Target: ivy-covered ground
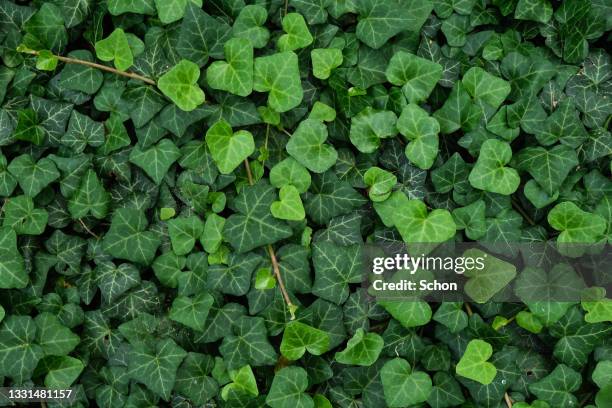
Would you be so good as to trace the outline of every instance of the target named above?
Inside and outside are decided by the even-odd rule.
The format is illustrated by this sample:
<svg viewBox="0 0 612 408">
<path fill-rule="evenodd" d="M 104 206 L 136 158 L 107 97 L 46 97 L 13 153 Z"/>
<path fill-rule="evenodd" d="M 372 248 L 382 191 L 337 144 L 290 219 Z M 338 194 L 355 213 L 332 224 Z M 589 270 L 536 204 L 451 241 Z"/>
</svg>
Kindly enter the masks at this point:
<svg viewBox="0 0 612 408">
<path fill-rule="evenodd" d="M 490 301 L 499 271 L 491 267 L 481 278 L 481 303 L 372 302 L 363 285 L 362 243 L 472 241 L 510 245 L 519 242 L 604 243 L 612 238 L 611 134 L 612 93 L 609 45 L 612 12 L 609 0 L 0 0 L 0 386 L 74 388 L 78 397 L 71 403 L 48 402 L 46 406 L 105 407 L 196 406 L 297 408 L 352 407 L 494 407 L 535 408 L 612 407 L 612 302 L 603 300 L 611 269 L 600 270 L 595 286 L 574 302 L 497 303 Z M 584 282 L 570 270 L 532 271 L 537 278 L 521 292 L 580 290 Z"/>
</svg>

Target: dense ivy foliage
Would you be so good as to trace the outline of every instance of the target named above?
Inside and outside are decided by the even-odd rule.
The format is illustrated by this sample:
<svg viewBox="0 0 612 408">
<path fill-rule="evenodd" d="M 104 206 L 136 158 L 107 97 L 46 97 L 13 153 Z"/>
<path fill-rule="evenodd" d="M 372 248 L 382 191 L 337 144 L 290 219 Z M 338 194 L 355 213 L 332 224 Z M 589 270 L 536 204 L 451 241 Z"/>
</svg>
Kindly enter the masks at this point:
<svg viewBox="0 0 612 408">
<path fill-rule="evenodd" d="M 219 0 L 0 0 L 0 382 L 5 386 L 75 387 L 77 407 L 203 406 L 295 408 L 330 407 L 480 407 L 551 408 L 612 407 L 612 305 L 599 288 L 581 302 L 494 303 L 489 299 L 517 275 L 503 260 L 472 280 L 472 302 L 371 301 L 363 285 L 362 244 L 396 241 L 434 244 L 450 240 L 508 244 L 519 242 L 604 243 L 612 239 L 611 133 L 612 91 L 609 46 L 612 12 L 608 0 Z M 546 274 L 535 269 L 515 286 L 521 300 L 553 283 L 555 289 L 580 289 L 581 281 L 565 269 Z M 609 268 L 597 284 L 611 284 Z"/>
</svg>

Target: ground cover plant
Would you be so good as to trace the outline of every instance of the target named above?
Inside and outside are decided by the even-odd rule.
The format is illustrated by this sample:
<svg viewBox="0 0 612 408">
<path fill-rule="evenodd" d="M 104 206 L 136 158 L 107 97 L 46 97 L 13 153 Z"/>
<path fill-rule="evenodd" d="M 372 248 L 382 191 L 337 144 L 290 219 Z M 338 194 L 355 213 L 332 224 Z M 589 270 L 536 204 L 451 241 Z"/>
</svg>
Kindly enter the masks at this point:
<svg viewBox="0 0 612 408">
<path fill-rule="evenodd" d="M 497 303 L 490 298 L 515 276 L 499 266 L 473 278 L 471 302 L 372 302 L 363 284 L 363 243 L 473 241 L 503 245 L 522 242 L 605 245 L 612 237 L 611 134 L 612 93 L 609 46 L 612 11 L 607 0 L 74 0 L 34 1 L 0 0 L 0 383 L 6 387 L 75 388 L 76 400 L 47 406 L 107 407 L 196 406 L 298 408 L 325 407 L 480 407 L 555 408 L 612 406 L 612 308 L 603 288 L 611 283 L 610 269 L 601 269 L 596 287 L 574 302 L 527 301 L 533 291 L 579 289 L 582 282 L 565 269 L 549 276 L 537 270 L 514 289 L 523 302 Z"/>
</svg>

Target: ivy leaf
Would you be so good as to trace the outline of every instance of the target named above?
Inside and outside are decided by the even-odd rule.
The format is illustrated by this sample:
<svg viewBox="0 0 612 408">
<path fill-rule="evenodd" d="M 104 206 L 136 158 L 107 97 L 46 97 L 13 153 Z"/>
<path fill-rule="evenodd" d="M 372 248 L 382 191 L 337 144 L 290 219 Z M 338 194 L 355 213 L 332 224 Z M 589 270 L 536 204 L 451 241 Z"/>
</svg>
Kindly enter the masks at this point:
<svg viewBox="0 0 612 408">
<path fill-rule="evenodd" d="M 438 121 L 428 115 L 426 111 L 414 104 L 410 104 L 405 106 L 397 122 L 397 128 L 401 134 L 405 136 L 409 143 L 406 147 L 405 153 L 407 158 L 418 167 L 422 169 L 428 169 L 432 166 L 434 161 L 438 154 L 438 133 L 440 129 Z"/>
<path fill-rule="evenodd" d="M 548 223 L 555 229 L 561 232 L 556 241 L 561 244 L 584 243 L 593 243 L 600 239 L 604 232 L 606 227 L 606 223 L 604 219 L 598 215 L 584 211 L 575 204 L 571 202 L 563 202 L 556 205 L 548 214 Z"/>
<path fill-rule="evenodd" d="M 279 192 L 279 201 L 272 202 L 270 209 L 272 215 L 276 218 L 286 220 L 299 221 L 305 219 L 305 211 L 298 191 L 293 185 L 284 185 Z"/>
<path fill-rule="evenodd" d="M 360 152 L 367 153 L 371 153 L 378 149 L 381 143 L 381 139 L 393 137 L 397 134 L 396 124 L 397 117 L 393 111 L 377 111 L 369 107 L 351 119 L 350 138 L 351 142 Z"/>
<path fill-rule="evenodd" d="M 358 246 L 348 247 L 342 247 L 327 241 L 324 241 L 313 244 L 312 253 L 312 258 L 315 271 L 315 279 L 312 289 L 312 293 L 322 298 L 341 305 L 347 298 L 349 294 L 349 283 L 356 283 L 361 282 L 361 256 Z"/>
<path fill-rule="evenodd" d="M 175 218 L 168 221 L 168 233 L 170 237 L 173 251 L 176 255 L 185 255 L 191 252 L 197 239 L 202 235 L 205 226 L 198 216 L 192 215 L 193 216 Z"/>
<path fill-rule="evenodd" d="M 141 282 L 139 271 L 136 267 L 128 263 L 124 263 L 117 266 L 111 262 L 106 261 L 100 263 L 95 270 L 96 282 L 106 303 L 110 304 L 116 301 L 122 294 L 135 287 Z"/>
<path fill-rule="evenodd" d="M 148 265 L 152 262 L 156 251 L 160 243 L 160 238 L 158 234 L 152 231 L 147 231 L 148 221 L 143 211 L 130 208 L 118 208 L 113 214 L 110 228 L 102 242 L 104 250 L 114 257 L 128 260 L 134 262 Z"/>
<path fill-rule="evenodd" d="M 24 259 L 18 250 L 17 245 L 17 237 L 15 232 L 12 228 L 6 227 L 0 227 L 0 259 L 2 259 L 2 263 L 0 263 L 0 288 L 6 289 L 13 288 L 24 288 L 28 283 L 28 274 L 25 266 Z"/>
<path fill-rule="evenodd" d="M 273 243 L 281 239 L 286 238 L 292 234 L 291 230 L 285 223 L 274 218 L 270 212 L 270 207 L 276 196 L 274 188 L 266 182 L 261 181 L 253 186 L 244 187 L 233 204 L 238 213 L 231 215 L 226 221 L 223 233 L 224 239 L 228 241 L 238 253 L 243 253 L 264 245 Z"/>
<path fill-rule="evenodd" d="M 305 48 L 313 42 L 313 38 L 309 31 L 303 16 L 298 13 L 289 13 L 282 19 L 282 27 L 286 34 L 280 36 L 277 42 L 277 46 L 280 52 L 293 51 L 301 48 Z"/>
<path fill-rule="evenodd" d="M 384 391 L 385 400 L 390 407 L 403 407 L 418 404 L 426 401 L 432 389 L 432 383 L 429 375 L 424 372 L 413 371 L 409 363 L 405 360 L 401 358 L 395 358 L 385 363 L 380 373 Z"/>
<path fill-rule="evenodd" d="M 351 339 L 349 339 L 346 347 L 343 351 L 335 353 L 335 360 L 342 364 L 346 364 L 364 366 L 369 366 L 375 363 L 384 345 L 383 339 L 377 333 L 367 333 L 361 328 L 359 328 Z"/>
<path fill-rule="evenodd" d="M 475 188 L 491 192 L 505 195 L 509 195 L 516 191 L 520 182 L 520 178 L 516 170 L 505 165 L 509 163 L 512 157 L 512 151 L 509 144 L 495 139 L 490 139 L 483 143 L 476 163 L 469 175 L 469 182 Z"/>
<path fill-rule="evenodd" d="M 322 173 L 328 170 L 337 160 L 337 151 L 330 145 L 325 143 L 328 137 L 328 133 L 326 125 L 314 119 L 306 119 L 299 124 L 286 146 L 287 152 L 296 160 L 301 164 L 310 170 L 317 173 Z"/>
<path fill-rule="evenodd" d="M 197 83 L 200 75 L 200 71 L 198 65 L 188 60 L 181 60 L 179 63 L 159 78 L 157 85 L 159 89 L 179 107 L 182 111 L 192 111 L 204 102 L 205 98 L 204 92 L 200 88 Z"/>
<path fill-rule="evenodd" d="M 311 178 L 310 174 L 306 168 L 293 158 L 290 157 L 276 164 L 270 171 L 270 183 L 277 188 L 281 188 L 286 185 L 292 185 L 297 189 L 299 193 L 305 193 L 308 189 L 311 183 Z"/>
<path fill-rule="evenodd" d="M 154 393 L 168 402 L 175 382 L 177 371 L 187 353 L 170 338 L 157 340 L 153 349 L 147 349 L 142 346 L 134 347 L 129 354 L 128 358 L 130 377 L 139 382 L 143 383 Z"/>
<path fill-rule="evenodd" d="M 506 81 L 489 73 L 483 69 L 478 67 L 471 67 L 465 74 L 462 80 L 463 85 L 469 94 L 477 101 L 482 101 L 494 108 L 498 108 L 509 94 L 511 89 L 510 84 Z"/>
<path fill-rule="evenodd" d="M 524 149 L 519 152 L 516 158 L 516 165 L 519 170 L 528 171 L 540 186 L 548 195 L 552 195 L 557 191 L 573 168 L 577 166 L 579 162 L 576 153 L 572 148 L 562 145 L 558 145 L 549 150 L 542 147 L 529 147 Z"/>
<path fill-rule="evenodd" d="M 403 327 L 408 328 L 423 326 L 431 320 L 432 312 L 431 308 L 427 302 L 421 301 L 414 299 L 410 299 L 405 301 L 393 300 L 384 301 L 380 300 L 377 303 L 383 307 L 390 315 L 401 323 Z"/>
<path fill-rule="evenodd" d="M 572 393 L 578 390 L 582 382 L 582 379 L 579 373 L 560 363 L 550 374 L 537 382 L 529 385 L 529 390 L 539 399 L 547 402 L 553 406 L 563 407 L 572 406 L 578 403 L 577 398 Z"/>
<path fill-rule="evenodd" d="M 247 393 L 253 396 L 258 396 L 259 392 L 256 380 L 251 367 L 246 365 L 241 368 L 234 370 L 229 370 L 229 376 L 232 381 L 223 388 L 221 392 L 221 397 L 225 400 L 227 400 L 231 392 L 242 393 Z"/>
<path fill-rule="evenodd" d="M 217 61 L 212 63 L 207 69 L 207 82 L 211 88 L 222 90 L 241 96 L 247 96 L 252 92 L 253 86 L 253 47 L 248 39 L 240 38 L 235 38 L 226 42 L 224 46 L 225 55 L 227 62 L 223 61 Z"/>
<path fill-rule="evenodd" d="M 48 185 L 60 177 L 60 175 L 54 163 L 51 159 L 45 157 L 35 162 L 33 158 L 28 154 L 24 154 L 14 159 L 8 166 L 8 170 L 17 180 L 23 192 L 30 197 L 35 197 Z"/>
<path fill-rule="evenodd" d="M 232 27 L 232 33 L 234 37 L 248 39 L 254 48 L 263 48 L 268 42 L 270 35 L 269 30 L 264 25 L 268 17 L 267 10 L 263 7 L 259 5 L 247 5 L 242 8 Z"/>
<path fill-rule="evenodd" d="M 122 28 L 117 28 L 106 38 L 95 43 L 96 56 L 103 61 L 114 61 L 114 66 L 120 71 L 125 71 L 133 65 L 133 55 L 128 42 L 128 38 Z"/>
<path fill-rule="evenodd" d="M 31 109 L 26 109 L 18 111 L 18 121 L 14 136 L 17 139 L 31 142 L 37 145 L 41 145 L 43 143 L 45 136 L 45 132 L 43 127 L 39 125 L 38 117 L 35 111 Z"/>
<path fill-rule="evenodd" d="M 260 92 L 269 92 L 268 97 L 268 106 L 277 112 L 282 113 L 294 108 L 302 102 L 303 96 L 303 91 L 300 78 L 297 55 L 290 51 L 275 54 L 263 57 L 256 58 L 254 62 L 254 79 L 253 90 Z"/>
<path fill-rule="evenodd" d="M 433 320 L 440 323 L 449 329 L 451 333 L 457 333 L 467 327 L 468 323 L 468 315 L 462 310 L 463 304 L 460 302 L 443 302 L 436 311 L 433 316 Z"/>
<path fill-rule="evenodd" d="M 164 24 L 169 24 L 179 20 L 184 17 L 186 5 L 189 1 L 201 7 L 202 5 L 202 0 L 155 0 L 155 4 L 160 21 Z"/>
<path fill-rule="evenodd" d="M 358 2 L 359 21 L 356 31 L 357 38 L 370 47 L 375 49 L 379 48 L 384 44 L 392 37 L 404 30 L 409 29 L 413 31 L 418 31 L 426 20 L 433 8 L 432 3 L 428 0 L 423 1 L 409 0 L 394 0 L 390 1 L 380 0 L 364 0 Z"/>
<path fill-rule="evenodd" d="M 277 357 L 276 352 L 268 340 L 263 318 L 243 316 L 232 322 L 232 330 L 231 334 L 225 336 L 219 350 L 225 361 L 228 369 L 236 369 L 247 364 L 255 366 L 274 364 Z"/>
<path fill-rule="evenodd" d="M 25 22 L 24 27 L 25 31 L 43 44 L 43 48 L 48 49 L 54 52 L 60 52 L 64 49 L 68 42 L 68 35 L 64 23 L 64 19 L 60 9 L 55 5 L 51 3 L 44 3 L 34 15 Z"/>
<path fill-rule="evenodd" d="M 329 171 L 319 175 L 315 175 L 312 180 L 312 186 L 309 193 L 305 199 L 305 208 L 309 217 L 311 217 L 316 223 L 325 224 L 332 218 L 339 215 L 347 214 L 366 203 L 366 199 L 362 196 L 345 181 L 340 181 L 333 172 Z"/>
<path fill-rule="evenodd" d="M 444 103 L 442 107 L 435 112 L 433 116 L 437 119 L 440 125 L 441 133 L 448 134 L 452 133 L 459 129 L 472 130 L 480 120 L 482 113 L 482 108 L 472 102 L 471 97 L 466 88 L 461 82 L 457 82 L 454 86 L 449 96 Z"/>
<path fill-rule="evenodd" d="M 17 196 L 6 201 L 4 205 L 4 217 L 3 226 L 12 227 L 17 234 L 21 235 L 25 234 L 34 235 L 38 235 L 42 234 L 47 224 L 48 218 L 48 212 L 43 209 L 36 209 L 32 198 L 28 196 Z"/>
<path fill-rule="evenodd" d="M 185 296 L 180 296 L 176 297 L 172 304 L 169 315 L 170 319 L 183 324 L 195 330 L 203 331 L 209 311 L 214 301 L 212 296 L 205 292 L 191 297 Z"/>
<path fill-rule="evenodd" d="M 512 281 L 516 276 L 516 268 L 513 264 L 503 261 L 484 252 L 478 249 L 470 249 L 463 253 L 464 257 L 473 259 L 482 258 L 483 268 L 475 265 L 470 268 L 466 268 L 465 274 L 469 279 L 465 286 L 465 292 L 478 303 L 485 303 Z"/>
<path fill-rule="evenodd" d="M 436 84 L 441 79 L 442 73 L 442 66 L 437 63 L 403 51 L 394 54 L 389 63 L 386 70 L 386 76 L 389 82 L 398 86 L 402 86 L 402 90 L 405 96 L 410 103 L 418 103 L 423 101 L 429 96 Z"/>
<path fill-rule="evenodd" d="M 266 398 L 266 404 L 274 408 L 314 408 L 314 403 L 311 397 L 305 392 L 308 387 L 307 371 L 300 367 L 285 367 L 277 372 L 274 377 L 268 396 Z"/>
<path fill-rule="evenodd" d="M 109 0 L 108 5 L 109 12 L 113 15 L 120 15 L 126 13 L 144 14 L 151 15 L 155 15 L 155 9 L 154 0 L 132 0 L 128 1 L 122 0 Z"/>
<path fill-rule="evenodd" d="M 343 61 L 342 51 L 340 49 L 330 48 L 316 48 L 311 51 L 311 57 L 313 69 L 313 75 L 317 78 L 324 80 L 329 78 L 333 70 L 341 65 Z"/>
<path fill-rule="evenodd" d="M 553 8 L 548 0 L 519 0 L 515 10 L 515 18 L 519 20 L 528 20 L 543 23 L 547 23 L 551 18 L 553 14 Z"/>
<path fill-rule="evenodd" d="M 36 326 L 32 318 L 27 316 L 10 315 L 5 319 L 0 327 L 0 375 L 11 378 L 17 383 L 22 383 L 31 377 L 39 361 L 44 355 L 42 348 L 35 342 Z M 0 248 L 6 248 L 3 244 Z"/>
<path fill-rule="evenodd" d="M 222 174 L 229 174 L 254 152 L 255 146 L 252 134 L 248 131 L 242 130 L 234 133 L 230 125 L 224 120 L 220 120 L 210 127 L 206 134 L 206 143 L 213 159 Z"/>
<path fill-rule="evenodd" d="M 464 229 L 467 237 L 473 240 L 477 240 L 483 237 L 486 233 L 486 226 L 485 215 L 486 205 L 483 200 L 478 200 L 465 207 L 458 208 L 452 211 L 452 215 L 455 221 L 458 230 Z"/>
<path fill-rule="evenodd" d="M 371 167 L 364 173 L 364 183 L 369 187 L 368 194 L 371 200 L 375 202 L 384 201 L 391 195 L 391 191 L 397 182 L 396 176 L 389 172 L 378 167 Z"/>
<path fill-rule="evenodd" d="M 436 209 L 428 213 L 426 204 L 419 200 L 410 200 L 406 199 L 399 203 L 401 209 L 395 214 L 393 224 L 398 229 L 405 243 L 437 243 L 444 242 L 453 237 L 456 231 L 456 227 L 453 219 L 450 213 L 446 210 L 440 209 Z M 400 193 L 405 197 L 403 193 L 397 191 L 398 197 Z"/>
<path fill-rule="evenodd" d="M 110 194 L 104 189 L 103 185 L 96 174 L 92 169 L 88 169 L 81 179 L 79 186 L 75 193 L 68 203 L 68 210 L 74 219 L 84 218 L 89 214 L 98 219 L 103 219 L 107 214 L 110 203 Z"/>
<path fill-rule="evenodd" d="M 445 372 L 441 371 L 435 373 L 433 377 L 433 385 L 432 390 L 427 400 L 428 404 L 435 408 L 439 408 L 459 405 L 465 402 L 465 399 L 461 391 L 461 388 L 459 384 L 452 376 Z"/>
<path fill-rule="evenodd" d="M 39 345 L 46 356 L 65 356 L 72 352 L 80 342 L 80 337 L 63 325 L 55 315 L 47 312 L 43 312 L 36 317 L 35 321 L 37 329 L 36 336 L 36 343 Z"/>
<path fill-rule="evenodd" d="M 303 356 L 306 351 L 313 355 L 320 355 L 329 350 L 329 345 L 330 339 L 328 334 L 324 331 L 320 330 L 298 321 L 293 321 L 288 324 L 285 329 L 280 347 L 280 351 L 283 356 L 290 360 L 297 360 Z"/>
<path fill-rule="evenodd" d="M 478 382 L 484 385 L 491 384 L 497 373 L 497 369 L 493 364 L 487 361 L 492 356 L 493 350 L 491 345 L 485 341 L 478 339 L 470 341 L 467 345 L 466 349 L 456 367 L 456 373 L 461 376 Z"/>
<path fill-rule="evenodd" d="M 90 117 L 82 114 L 75 110 L 72 110 L 67 130 L 61 139 L 61 143 L 73 149 L 76 153 L 80 153 L 84 151 L 87 145 L 94 147 L 98 147 L 104 144 L 105 139 L 104 125 L 101 123 L 93 121 Z"/>
</svg>

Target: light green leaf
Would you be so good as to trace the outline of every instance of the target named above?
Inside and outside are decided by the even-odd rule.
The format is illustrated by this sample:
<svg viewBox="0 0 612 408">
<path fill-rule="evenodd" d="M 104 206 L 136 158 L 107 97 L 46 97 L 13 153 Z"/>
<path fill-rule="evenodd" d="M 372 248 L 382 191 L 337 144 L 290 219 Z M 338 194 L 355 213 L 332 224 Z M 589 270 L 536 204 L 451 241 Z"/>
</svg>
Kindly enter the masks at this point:
<svg viewBox="0 0 612 408">
<path fill-rule="evenodd" d="M 133 56 L 126 35 L 122 28 L 117 28 L 106 38 L 95 43 L 96 56 L 103 61 L 114 61 L 115 68 L 116 68 L 120 71 L 124 71 L 131 67 L 133 63 Z"/>
<path fill-rule="evenodd" d="M 211 155 L 217 166 L 222 174 L 229 174 L 254 152 L 255 146 L 252 134 L 248 131 L 242 130 L 234 133 L 229 125 L 224 119 L 217 122 L 209 128 L 206 134 L 205 139 Z"/>
<path fill-rule="evenodd" d="M 493 353 L 493 349 L 491 345 L 485 341 L 476 338 L 468 343 L 464 353 L 461 358 L 456 367 L 456 373 L 461 376 L 478 382 L 484 385 L 490 384 L 497 374 L 497 369 L 492 363 L 488 362 Z"/>
<path fill-rule="evenodd" d="M 289 13 L 282 19 L 282 27 L 286 34 L 280 36 L 277 42 L 278 49 L 282 52 L 289 51 L 293 51 L 301 48 L 305 48 L 313 42 L 313 38 L 302 15 L 298 13 Z"/>
<path fill-rule="evenodd" d="M 379 300 L 377 303 L 381 305 L 394 318 L 400 322 L 403 327 L 408 328 L 423 326 L 431 320 L 432 314 L 431 308 L 427 302 L 414 299 L 404 301 L 394 300 L 383 301 Z"/>
<path fill-rule="evenodd" d="M 280 347 L 281 354 L 290 360 L 297 360 L 303 356 L 306 351 L 313 355 L 320 355 L 329 350 L 329 336 L 325 331 L 317 329 L 301 322 L 297 321 L 293 321 L 288 324 L 285 329 Z"/>
<path fill-rule="evenodd" d="M 188 1 L 190 1 L 197 5 L 197 6 L 202 7 L 202 0 L 155 0 L 155 4 L 160 21 L 164 24 L 169 24 L 179 20 L 183 17 L 185 13 L 185 9 Z"/>
<path fill-rule="evenodd" d="M 397 182 L 397 177 L 392 173 L 375 166 L 367 170 L 364 175 L 364 183 L 369 187 L 368 191 L 368 195 L 372 201 L 377 202 L 386 200 L 391 195 L 391 191 Z"/>
<path fill-rule="evenodd" d="M 442 66 L 437 63 L 431 61 L 403 51 L 399 51 L 393 55 L 386 70 L 386 76 L 389 82 L 398 86 L 402 86 L 402 90 L 407 100 L 411 103 L 418 103 L 423 101 L 428 97 L 435 86 L 442 76 Z"/>
<path fill-rule="evenodd" d="M 313 74 L 315 77 L 323 80 L 329 78 L 333 70 L 341 65 L 343 61 L 342 51 L 340 49 L 332 48 L 316 48 L 311 51 L 311 57 L 313 70 Z"/>
<path fill-rule="evenodd" d="M 310 170 L 317 173 L 322 173 L 326 171 L 336 162 L 337 156 L 336 150 L 330 145 L 325 143 L 328 136 L 328 131 L 326 125 L 314 119 L 306 119 L 301 122 L 287 143 L 286 148 L 287 152 L 296 160 L 301 164 Z"/>
<path fill-rule="evenodd" d="M 246 365 L 241 368 L 236 370 L 229 370 L 229 376 L 232 382 L 226 385 L 221 392 L 221 397 L 226 401 L 231 392 L 246 393 L 256 397 L 259 393 L 256 380 L 251 367 Z"/>
<path fill-rule="evenodd" d="M 319 101 L 316 101 L 313 106 L 309 115 L 308 118 L 311 119 L 319 120 L 323 122 L 333 122 L 336 117 L 336 113 L 335 109 L 326 104 Z"/>
<path fill-rule="evenodd" d="M 120 15 L 126 13 L 131 13 L 152 15 L 155 14 L 155 9 L 154 0 L 108 0 L 108 8 L 109 12 L 113 15 Z"/>
<path fill-rule="evenodd" d="M 428 169 L 432 166 L 434 161 L 438 154 L 438 135 L 440 128 L 438 121 L 428 115 L 426 111 L 414 104 L 410 104 L 405 106 L 397 122 L 397 128 L 401 134 L 405 136 L 409 143 L 406 147 L 405 152 L 407 158 L 418 167 L 422 169 Z"/>
<path fill-rule="evenodd" d="M 379 356 L 384 344 L 382 337 L 375 333 L 367 333 L 361 328 L 359 328 L 351 339 L 348 340 L 346 348 L 342 351 L 335 354 L 335 360 L 342 364 L 365 366 L 369 366 L 375 363 Z"/>
<path fill-rule="evenodd" d="M 519 0 L 515 10 L 514 17 L 519 20 L 528 20 L 543 23 L 547 23 L 551 18 L 553 14 L 553 8 L 548 0 Z"/>
<path fill-rule="evenodd" d="M 173 252 L 178 255 L 185 255 L 191 252 L 196 242 L 196 240 L 200 238 L 204 229 L 204 224 L 197 215 L 191 215 L 193 216 L 175 218 L 168 221 L 168 232 L 171 241 Z"/>
<path fill-rule="evenodd" d="M 279 192 L 279 200 L 272 203 L 270 208 L 272 215 L 276 218 L 285 220 L 298 221 L 305 219 L 305 213 L 299 192 L 293 185 L 284 185 Z"/>
<path fill-rule="evenodd" d="M 232 32 L 234 37 L 248 39 L 252 44 L 254 48 L 264 48 L 268 41 L 270 36 L 269 30 L 264 25 L 268 17 L 266 9 L 259 5 L 247 5 L 240 10 L 240 13 L 234 22 Z"/>
<path fill-rule="evenodd" d="M 282 52 L 267 56 L 256 58 L 254 64 L 254 81 L 253 90 L 260 92 L 269 92 L 268 97 L 268 106 L 278 112 L 282 113 L 294 108 L 300 104 L 303 98 L 303 90 L 301 85 L 297 55 L 292 52 Z"/>
<path fill-rule="evenodd" d="M 44 382 L 45 386 L 52 389 L 65 389 L 70 387 L 77 379 L 85 368 L 84 362 L 74 357 L 66 356 L 62 356 L 60 357 L 46 357 L 39 363 L 48 371 L 45 377 Z"/>
<path fill-rule="evenodd" d="M 449 211 L 444 209 L 435 209 L 428 213 L 426 204 L 419 200 L 402 200 L 394 217 L 393 223 L 406 243 L 439 243 L 447 241 L 455 235 L 456 227 L 453 219 Z M 397 192 L 393 194 L 403 194 L 405 193 Z"/>
<path fill-rule="evenodd" d="M 239 38 L 235 38 L 226 42 L 224 46 L 226 61 L 217 61 L 212 63 L 207 70 L 207 79 L 208 85 L 212 88 L 226 91 L 241 96 L 247 96 L 252 92 L 253 86 L 253 47 L 248 39 Z"/>
<path fill-rule="evenodd" d="M 385 400 L 389 407 L 405 407 L 421 403 L 426 401 L 432 389 L 432 382 L 428 374 L 424 372 L 413 371 L 409 363 L 405 360 L 401 358 L 395 358 L 385 363 L 380 372 L 384 392 Z"/>
<path fill-rule="evenodd" d="M 393 111 L 377 111 L 370 107 L 368 107 L 351 119 L 350 138 L 351 142 L 361 153 L 371 153 L 378 149 L 381 143 L 381 139 L 393 137 L 397 134 L 396 123 L 397 117 Z"/>
<path fill-rule="evenodd" d="M 548 214 L 548 222 L 554 229 L 561 232 L 556 241 L 561 244 L 584 243 L 594 243 L 601 238 L 606 228 L 606 221 L 601 216 L 584 211 L 575 204 L 571 202 L 562 202 L 554 207 Z"/>
<path fill-rule="evenodd" d="M 462 80 L 463 85 L 469 94 L 477 101 L 482 101 L 494 108 L 498 108 L 509 94 L 511 89 L 510 83 L 498 77 L 491 74 L 479 67 L 471 67 L 465 74 Z"/>
<path fill-rule="evenodd" d="M 512 157 L 512 150 L 509 144 L 495 139 L 489 139 L 483 143 L 476 163 L 469 175 L 469 182 L 475 188 L 491 192 L 505 195 L 509 195 L 516 191 L 520 183 L 520 178 L 516 170 L 504 166 L 509 163 Z"/>
<path fill-rule="evenodd" d="M 286 367 L 275 373 L 270 390 L 266 399 L 266 404 L 273 408 L 314 408 L 314 403 L 311 397 L 305 392 L 308 387 L 308 379 L 306 370 L 300 367 Z"/>
<path fill-rule="evenodd" d="M 197 83 L 200 75 L 200 71 L 198 65 L 188 60 L 183 59 L 171 69 L 159 78 L 158 83 L 158 88 L 179 107 L 182 111 L 192 111 L 204 102 L 205 98 L 204 92 L 200 88 Z"/>
<path fill-rule="evenodd" d="M 292 157 L 289 157 L 276 164 L 270 171 L 270 183 L 277 188 L 281 188 L 286 185 L 292 185 L 297 189 L 299 193 L 305 193 L 308 189 L 311 183 L 311 176 L 307 169 Z"/>
</svg>

